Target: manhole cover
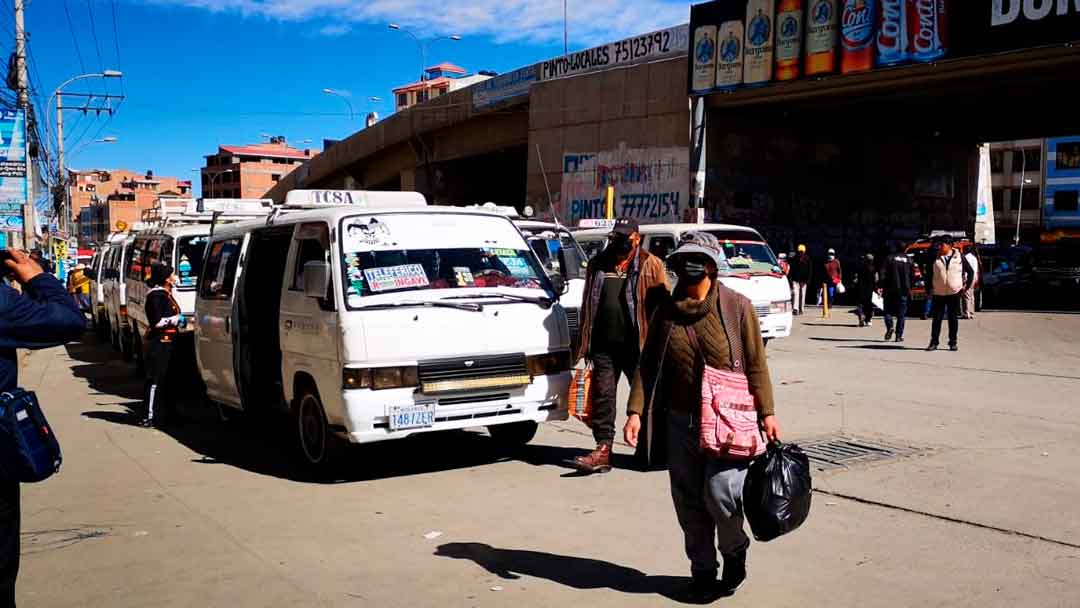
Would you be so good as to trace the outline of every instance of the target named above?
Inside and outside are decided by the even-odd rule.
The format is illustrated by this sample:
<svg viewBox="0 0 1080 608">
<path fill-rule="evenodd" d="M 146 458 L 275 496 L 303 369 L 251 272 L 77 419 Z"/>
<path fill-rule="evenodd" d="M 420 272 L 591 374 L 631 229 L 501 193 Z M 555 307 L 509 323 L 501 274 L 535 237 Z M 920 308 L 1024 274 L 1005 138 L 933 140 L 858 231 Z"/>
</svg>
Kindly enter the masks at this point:
<svg viewBox="0 0 1080 608">
<path fill-rule="evenodd" d="M 821 469 L 847 467 L 912 455 L 921 451 L 915 448 L 890 444 L 881 441 L 847 437 L 830 437 L 800 442 L 799 445 L 814 465 Z"/>
</svg>

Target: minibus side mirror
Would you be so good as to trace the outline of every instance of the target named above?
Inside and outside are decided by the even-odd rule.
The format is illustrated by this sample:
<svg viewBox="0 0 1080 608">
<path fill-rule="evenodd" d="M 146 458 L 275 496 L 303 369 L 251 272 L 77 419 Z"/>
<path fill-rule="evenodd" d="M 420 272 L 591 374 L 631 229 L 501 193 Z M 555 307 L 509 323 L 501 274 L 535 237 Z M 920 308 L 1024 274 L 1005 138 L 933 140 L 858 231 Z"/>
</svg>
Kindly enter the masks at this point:
<svg viewBox="0 0 1080 608">
<path fill-rule="evenodd" d="M 549 278 L 552 284 L 554 291 L 559 295 L 565 295 L 569 290 L 569 286 L 566 280 L 561 273 L 556 272 L 549 275 Z"/>
<path fill-rule="evenodd" d="M 324 261 L 309 261 L 304 264 L 303 271 L 303 283 L 305 296 L 315 298 L 326 298 L 329 291 L 330 281 L 330 265 Z"/>
</svg>

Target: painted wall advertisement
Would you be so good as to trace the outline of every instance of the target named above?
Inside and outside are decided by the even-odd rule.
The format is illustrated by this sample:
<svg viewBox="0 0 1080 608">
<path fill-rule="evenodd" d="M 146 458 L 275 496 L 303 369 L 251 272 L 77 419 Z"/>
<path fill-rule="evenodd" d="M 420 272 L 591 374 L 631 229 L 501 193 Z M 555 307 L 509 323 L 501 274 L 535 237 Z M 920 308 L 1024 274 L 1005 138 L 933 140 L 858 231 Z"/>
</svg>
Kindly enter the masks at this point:
<svg viewBox="0 0 1080 608">
<path fill-rule="evenodd" d="M 540 80 L 549 80 L 582 74 L 615 67 L 633 65 L 686 54 L 689 48 L 689 24 L 677 26 L 633 37 L 545 61 L 538 64 L 540 69 Z"/>
<path fill-rule="evenodd" d="M 538 65 L 532 65 L 512 71 L 481 82 L 474 86 L 472 95 L 474 107 L 480 109 L 520 96 L 528 94 L 530 86 L 537 81 Z"/>
<path fill-rule="evenodd" d="M 0 230 L 15 231 L 23 228 L 22 209 L 27 200 L 28 185 L 27 176 L 25 129 L 25 118 L 22 110 L 0 112 Z"/>
<path fill-rule="evenodd" d="M 684 147 L 658 148 L 622 148 L 591 153 L 564 153 L 563 160 L 560 218 L 566 225 L 577 226 L 582 219 L 604 218 L 606 211 L 605 197 L 608 185 L 614 187 L 614 215 L 620 217 L 632 217 L 643 223 L 667 223 L 681 221 L 689 205 L 688 149 Z"/>
</svg>

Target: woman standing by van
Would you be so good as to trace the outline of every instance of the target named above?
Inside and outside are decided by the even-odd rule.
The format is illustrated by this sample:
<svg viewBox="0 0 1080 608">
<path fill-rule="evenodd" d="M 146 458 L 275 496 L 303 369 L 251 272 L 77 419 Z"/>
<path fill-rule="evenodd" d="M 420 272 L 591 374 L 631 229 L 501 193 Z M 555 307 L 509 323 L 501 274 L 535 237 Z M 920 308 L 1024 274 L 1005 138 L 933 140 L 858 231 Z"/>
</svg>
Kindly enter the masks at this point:
<svg viewBox="0 0 1080 608">
<path fill-rule="evenodd" d="M 717 278 L 722 261 L 720 245 L 716 238 L 705 232 L 684 233 L 680 244 L 666 262 L 679 278 L 675 293 L 655 311 L 630 397 L 624 435 L 627 443 L 635 447 L 642 424 L 641 417 L 659 408 L 668 409 L 668 465 L 674 509 L 685 537 L 685 550 L 691 564 L 691 594 L 695 600 L 706 601 L 734 591 L 746 578 L 746 557 L 750 541 L 743 529 L 742 490 L 750 458 L 718 458 L 702 452 L 701 443 L 702 382 L 705 366 L 745 374 L 761 426 L 770 442 L 778 440 L 780 431 L 773 412 L 773 394 L 758 319 L 749 299 L 722 285 Z M 718 582 L 717 547 L 723 559 L 723 576 Z"/>
<path fill-rule="evenodd" d="M 149 282 L 150 288 L 146 293 L 145 308 L 148 324 L 147 335 L 145 336 L 147 389 L 146 396 L 146 417 L 142 422 L 143 426 L 159 425 L 162 414 L 161 407 L 164 400 L 162 394 L 167 388 L 168 367 L 178 329 L 183 327 L 186 323 L 179 306 L 171 293 L 178 280 L 171 266 L 156 263 L 151 269 Z"/>
</svg>

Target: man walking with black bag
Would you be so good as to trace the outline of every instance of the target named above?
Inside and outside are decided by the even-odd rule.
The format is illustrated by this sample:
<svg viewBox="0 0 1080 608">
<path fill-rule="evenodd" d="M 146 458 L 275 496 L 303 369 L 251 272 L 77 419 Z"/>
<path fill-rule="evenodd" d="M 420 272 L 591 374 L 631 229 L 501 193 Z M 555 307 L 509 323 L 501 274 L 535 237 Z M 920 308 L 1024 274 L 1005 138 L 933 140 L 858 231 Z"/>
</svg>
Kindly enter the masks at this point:
<svg viewBox="0 0 1080 608">
<path fill-rule="evenodd" d="M 16 348 L 38 349 L 57 346 L 79 338 L 85 326 L 85 320 L 62 284 L 54 277 L 44 272 L 40 265 L 21 250 L 0 250 L 0 274 L 11 277 L 22 286 L 22 295 L 0 280 L 0 392 L 9 391 L 17 387 L 18 362 Z M 0 607 L 15 607 L 15 586 L 19 568 L 20 546 L 20 494 L 19 482 L 0 471 Z"/>
</svg>

